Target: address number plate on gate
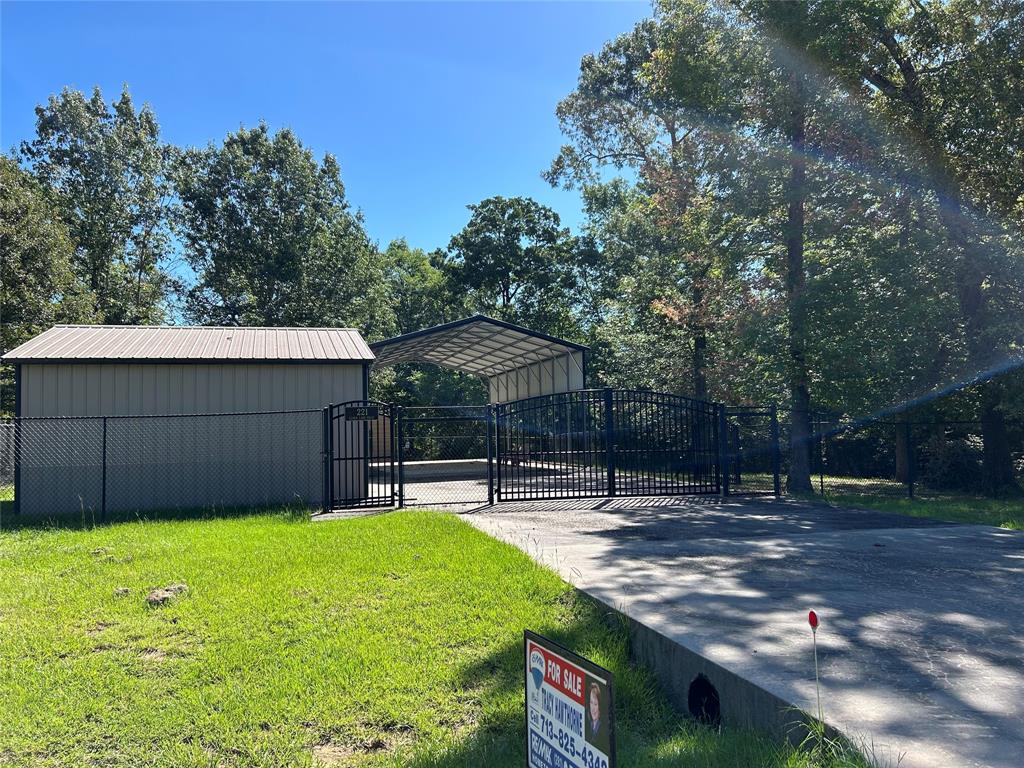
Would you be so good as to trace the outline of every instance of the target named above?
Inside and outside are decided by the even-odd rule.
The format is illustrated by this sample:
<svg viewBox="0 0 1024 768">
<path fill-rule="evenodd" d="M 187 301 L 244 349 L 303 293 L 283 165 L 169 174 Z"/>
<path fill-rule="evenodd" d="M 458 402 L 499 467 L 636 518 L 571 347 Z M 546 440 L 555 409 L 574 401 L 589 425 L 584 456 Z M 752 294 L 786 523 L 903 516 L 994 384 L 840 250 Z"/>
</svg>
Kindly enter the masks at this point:
<svg viewBox="0 0 1024 768">
<path fill-rule="evenodd" d="M 379 417 L 379 406 L 349 406 L 345 408 L 345 419 L 348 421 L 376 421 Z"/>
</svg>

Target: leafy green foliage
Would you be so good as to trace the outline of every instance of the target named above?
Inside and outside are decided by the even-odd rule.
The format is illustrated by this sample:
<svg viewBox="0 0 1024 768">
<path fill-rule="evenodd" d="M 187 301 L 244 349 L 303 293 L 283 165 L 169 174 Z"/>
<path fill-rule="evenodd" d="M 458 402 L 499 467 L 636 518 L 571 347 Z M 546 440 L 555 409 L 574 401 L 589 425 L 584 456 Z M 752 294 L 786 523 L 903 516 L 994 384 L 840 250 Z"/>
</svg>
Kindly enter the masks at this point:
<svg viewBox="0 0 1024 768">
<path fill-rule="evenodd" d="M 445 268 L 449 281 L 466 292 L 471 310 L 552 334 L 571 336 L 574 329 L 572 302 L 575 279 L 572 264 L 575 242 L 554 211 L 528 198 L 492 197 L 470 206 L 471 218 L 463 230 L 452 238 Z"/>
<path fill-rule="evenodd" d="M 197 322 L 217 324 L 356 326 L 373 336 L 387 335 L 394 327 L 386 302 L 383 262 L 365 233 L 360 216 L 350 210 L 336 160 L 328 155 L 319 163 L 289 129 L 272 135 L 263 124 L 228 135 L 222 145 L 184 151 L 176 163 L 175 181 L 180 203 L 178 219 L 186 259 L 198 277 L 187 293 L 186 313 Z"/>
<path fill-rule="evenodd" d="M 72 269 L 73 248 L 65 226 L 37 182 L 8 157 L 0 155 L 0 254 L 0 343 L 0 350 L 8 351 L 55 323 L 89 321 L 93 306 L 92 297 Z M 0 413 L 13 413 L 12 373 L 9 366 L 0 368 L 0 392 L 4 396 L 0 404 Z"/>
<path fill-rule="evenodd" d="M 167 294 L 174 286 L 166 272 L 170 249 L 167 213 L 169 189 L 167 179 L 168 148 L 160 141 L 157 120 L 148 105 L 136 110 L 127 88 L 111 108 L 107 106 L 98 87 L 88 100 L 82 92 L 65 88 L 59 96 L 52 96 L 46 106 L 37 107 L 36 139 L 22 144 L 22 156 L 45 189 L 67 230 L 74 247 L 71 263 L 77 277 L 84 281 L 92 296 L 96 321 L 116 324 L 157 322 L 165 318 Z"/>
</svg>

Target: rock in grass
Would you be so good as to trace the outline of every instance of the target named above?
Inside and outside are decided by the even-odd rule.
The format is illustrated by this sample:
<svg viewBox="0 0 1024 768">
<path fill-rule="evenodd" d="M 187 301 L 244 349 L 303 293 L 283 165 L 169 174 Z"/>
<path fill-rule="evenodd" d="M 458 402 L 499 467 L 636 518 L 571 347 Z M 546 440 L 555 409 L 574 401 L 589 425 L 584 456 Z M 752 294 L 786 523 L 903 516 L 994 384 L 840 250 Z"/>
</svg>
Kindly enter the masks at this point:
<svg viewBox="0 0 1024 768">
<path fill-rule="evenodd" d="M 146 598 L 147 603 L 151 606 L 158 606 L 163 605 L 178 595 L 182 594 L 188 590 L 187 584 L 183 583 L 175 583 L 163 588 L 155 588 L 150 591 Z"/>
<path fill-rule="evenodd" d="M 114 589 L 114 597 L 124 597 L 129 595 L 131 591 L 129 587 L 118 587 Z"/>
</svg>

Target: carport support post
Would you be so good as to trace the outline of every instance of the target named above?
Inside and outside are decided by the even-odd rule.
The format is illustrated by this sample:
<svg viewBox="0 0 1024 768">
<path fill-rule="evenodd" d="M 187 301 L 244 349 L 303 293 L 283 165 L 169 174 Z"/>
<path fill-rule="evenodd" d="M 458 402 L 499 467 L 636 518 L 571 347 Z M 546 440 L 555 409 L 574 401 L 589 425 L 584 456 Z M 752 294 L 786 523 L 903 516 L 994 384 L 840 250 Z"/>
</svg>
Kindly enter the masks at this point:
<svg viewBox="0 0 1024 768">
<path fill-rule="evenodd" d="M 729 462 L 729 437 L 728 426 L 726 416 L 726 408 L 723 403 L 718 406 L 718 428 L 717 432 L 718 444 L 718 451 L 720 467 L 721 489 L 721 496 L 729 496 L 730 473 Z"/>
<path fill-rule="evenodd" d="M 494 406 L 489 404 L 486 409 L 486 432 L 487 456 L 488 505 L 494 505 Z"/>
<path fill-rule="evenodd" d="M 397 437 L 398 479 L 398 507 L 402 509 L 405 505 L 404 459 L 404 411 L 403 406 L 395 406 L 394 412 L 397 425 Z"/>
<path fill-rule="evenodd" d="M 773 490 L 776 497 L 781 496 L 781 455 L 779 439 L 779 435 L 778 410 L 776 404 L 770 405 L 770 426 L 771 454 L 773 478 Z"/>
<path fill-rule="evenodd" d="M 603 390 L 605 417 L 605 435 L 607 482 L 607 492 L 610 497 L 614 497 L 616 493 L 615 462 L 615 437 L 613 391 L 610 387 Z"/>
</svg>

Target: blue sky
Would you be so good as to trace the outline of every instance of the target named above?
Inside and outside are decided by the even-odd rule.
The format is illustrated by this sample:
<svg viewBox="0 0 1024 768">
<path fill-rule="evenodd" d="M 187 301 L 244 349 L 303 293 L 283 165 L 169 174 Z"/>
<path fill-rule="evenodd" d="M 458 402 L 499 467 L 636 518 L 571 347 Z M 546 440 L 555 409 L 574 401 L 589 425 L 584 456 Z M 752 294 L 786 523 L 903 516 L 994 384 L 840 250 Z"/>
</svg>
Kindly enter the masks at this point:
<svg viewBox="0 0 1024 768">
<path fill-rule="evenodd" d="M 34 133 L 34 106 L 67 85 L 88 91 L 98 84 L 109 102 L 126 82 L 137 102 L 152 105 L 166 140 L 185 146 L 220 141 L 227 132 L 265 120 L 273 129 L 288 126 L 318 155 L 329 151 L 339 158 L 350 201 L 364 212 L 369 234 L 383 245 L 399 235 L 426 249 L 443 246 L 469 219 L 465 206 L 494 194 L 531 196 L 556 209 L 571 227 L 580 221 L 579 193 L 553 189 L 539 177 L 563 143 L 554 112 L 557 102 L 574 88 L 580 59 L 651 13 L 648 2 L 554 3 L 5 3 L 0 4 L 2 87 L 0 102 L 0 145 L 5 151 Z"/>
</svg>

